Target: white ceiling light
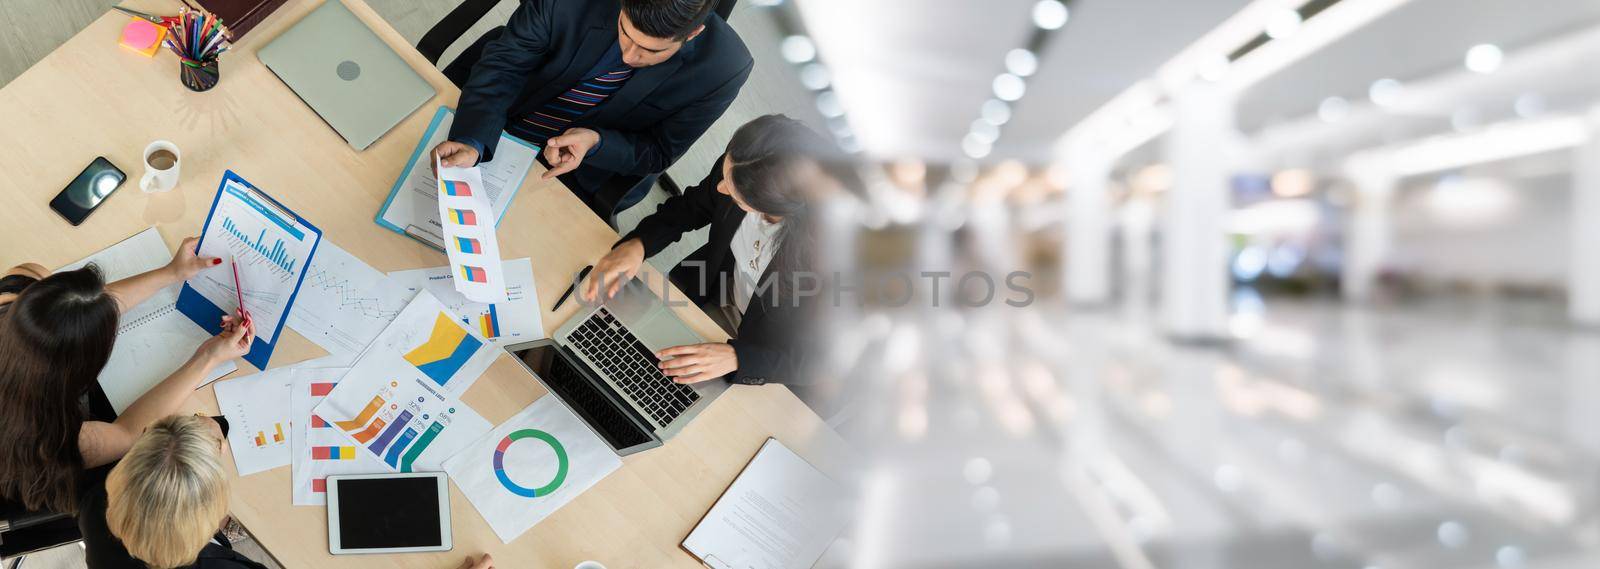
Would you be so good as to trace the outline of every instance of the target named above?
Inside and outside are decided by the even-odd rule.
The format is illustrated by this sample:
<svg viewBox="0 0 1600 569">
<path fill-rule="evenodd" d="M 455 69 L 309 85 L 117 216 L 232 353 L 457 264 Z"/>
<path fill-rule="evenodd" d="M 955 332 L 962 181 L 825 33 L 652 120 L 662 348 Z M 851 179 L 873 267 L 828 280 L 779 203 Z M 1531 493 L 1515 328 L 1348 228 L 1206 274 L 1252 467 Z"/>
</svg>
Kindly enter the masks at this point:
<svg viewBox="0 0 1600 569">
<path fill-rule="evenodd" d="M 996 125 L 1004 125 L 1009 121 L 1012 115 L 1011 106 L 1004 101 L 996 99 L 990 99 L 983 104 L 981 111 L 982 119 Z"/>
<path fill-rule="evenodd" d="M 1498 46 L 1491 44 L 1479 44 L 1469 49 L 1466 54 L 1465 61 L 1466 68 L 1476 73 L 1487 74 L 1494 73 L 1503 63 L 1504 56 L 1503 52 Z"/>
<path fill-rule="evenodd" d="M 1205 81 L 1214 82 L 1221 81 L 1226 75 L 1231 65 L 1231 61 L 1226 56 L 1220 55 L 1208 58 L 1200 64 L 1197 70 L 1198 76 Z"/>
<path fill-rule="evenodd" d="M 1011 73 L 1021 77 L 1027 77 L 1033 75 L 1037 70 L 1038 64 L 1038 60 L 1034 52 L 1024 48 L 1017 48 L 1008 52 L 1005 59 L 1005 63 L 1007 70 Z"/>
<path fill-rule="evenodd" d="M 975 159 L 981 159 L 987 157 L 992 151 L 992 143 L 983 140 L 971 134 L 963 138 L 962 147 L 965 154 L 969 157 Z"/>
<path fill-rule="evenodd" d="M 1334 123 L 1342 120 L 1350 114 L 1350 103 L 1343 98 L 1335 96 L 1324 99 L 1318 109 L 1318 115 L 1321 120 L 1327 123 Z"/>
<path fill-rule="evenodd" d="M 995 95 L 1000 99 L 1004 101 L 1017 101 L 1026 93 L 1026 85 L 1023 79 L 1016 75 L 1009 73 L 1005 73 L 996 77 L 993 82 L 993 90 Z"/>
<path fill-rule="evenodd" d="M 828 88 L 831 84 L 831 73 L 826 66 L 820 63 L 811 63 L 800 69 L 800 79 L 803 85 L 809 89 L 814 90 L 822 90 Z"/>
<path fill-rule="evenodd" d="M 1069 18 L 1069 12 L 1066 6 L 1059 0 L 1040 0 L 1035 4 L 1032 15 L 1034 23 L 1040 28 L 1047 30 L 1056 30 L 1065 25 Z"/>
<path fill-rule="evenodd" d="M 1295 9 L 1285 8 L 1273 12 L 1266 21 L 1265 32 L 1271 39 L 1284 39 L 1293 35 L 1298 32 L 1303 22 L 1302 17 Z"/>
<path fill-rule="evenodd" d="M 816 103 L 818 110 L 826 117 L 831 118 L 842 117 L 845 113 L 843 107 L 836 93 L 830 91 L 821 93 L 817 96 Z"/>
<path fill-rule="evenodd" d="M 1000 132 L 999 127 L 984 120 L 980 119 L 973 122 L 970 129 L 971 134 L 976 135 L 985 140 L 991 143 L 998 139 Z"/>
<path fill-rule="evenodd" d="M 801 35 L 794 35 L 785 38 L 781 43 L 781 51 L 784 58 L 791 63 L 799 64 L 812 61 L 816 56 L 816 47 L 809 37 Z"/>
<path fill-rule="evenodd" d="M 1403 84 L 1397 80 L 1390 78 L 1383 78 L 1372 83 L 1368 90 L 1369 99 L 1375 104 L 1381 107 L 1389 107 L 1398 103 L 1403 91 Z"/>
</svg>

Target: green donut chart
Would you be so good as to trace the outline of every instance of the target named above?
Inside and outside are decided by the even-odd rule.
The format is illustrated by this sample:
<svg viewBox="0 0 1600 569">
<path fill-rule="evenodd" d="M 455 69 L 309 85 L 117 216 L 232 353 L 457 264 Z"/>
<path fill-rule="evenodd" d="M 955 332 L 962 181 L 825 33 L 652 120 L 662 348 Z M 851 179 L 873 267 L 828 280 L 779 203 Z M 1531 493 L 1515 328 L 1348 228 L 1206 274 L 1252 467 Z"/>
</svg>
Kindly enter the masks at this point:
<svg viewBox="0 0 1600 569">
<path fill-rule="evenodd" d="M 493 467 L 498 480 L 507 490 L 516 495 L 531 498 L 545 496 L 553 492 L 561 486 L 565 479 L 569 468 L 568 456 L 563 446 L 557 438 L 543 431 L 535 429 L 521 429 L 511 433 L 499 442 L 494 454 Z M 554 450 L 558 463 L 556 474 L 548 484 L 538 488 L 529 488 L 519 485 L 512 481 L 505 471 L 504 462 L 505 453 L 513 442 L 529 438 L 534 438 L 545 442 Z"/>
</svg>

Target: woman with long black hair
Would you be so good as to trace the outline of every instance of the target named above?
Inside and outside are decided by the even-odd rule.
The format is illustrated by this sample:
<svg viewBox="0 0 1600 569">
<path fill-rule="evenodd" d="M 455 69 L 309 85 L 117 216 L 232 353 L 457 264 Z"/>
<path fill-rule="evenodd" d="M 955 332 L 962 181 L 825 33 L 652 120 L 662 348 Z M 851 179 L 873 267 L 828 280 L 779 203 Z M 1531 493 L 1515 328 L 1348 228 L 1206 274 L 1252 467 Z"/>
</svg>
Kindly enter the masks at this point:
<svg viewBox="0 0 1600 569">
<path fill-rule="evenodd" d="M 0 498 L 32 510 L 74 513 L 84 471 L 119 460 L 148 425 L 177 411 L 216 366 L 245 354 L 253 338 L 252 330 L 224 318 L 224 333 L 203 343 L 189 361 L 115 417 L 92 417 L 84 399 L 97 389 L 97 379 L 109 359 L 115 341 L 120 313 L 146 300 L 158 290 L 190 278 L 203 269 L 220 264 L 220 260 L 195 256 L 195 239 L 184 240 L 171 263 L 158 269 L 107 285 L 95 266 L 52 274 L 37 265 L 21 265 L 0 278 Z"/>
<path fill-rule="evenodd" d="M 671 279 L 697 303 L 719 318 L 734 336 L 728 343 L 708 343 L 668 348 L 658 353 L 663 372 L 680 383 L 694 383 L 725 377 L 736 384 L 804 383 L 808 313 L 814 307 L 796 282 L 812 267 L 815 244 L 811 203 L 820 186 L 838 183 L 824 171 L 833 158 L 826 141 L 802 123 L 781 115 L 767 115 L 745 124 L 734 134 L 721 161 L 701 183 L 664 202 L 597 263 L 581 294 L 591 302 L 603 293 L 608 299 L 637 274 L 644 261 L 691 231 L 710 225 L 709 242 L 672 270 Z"/>
</svg>

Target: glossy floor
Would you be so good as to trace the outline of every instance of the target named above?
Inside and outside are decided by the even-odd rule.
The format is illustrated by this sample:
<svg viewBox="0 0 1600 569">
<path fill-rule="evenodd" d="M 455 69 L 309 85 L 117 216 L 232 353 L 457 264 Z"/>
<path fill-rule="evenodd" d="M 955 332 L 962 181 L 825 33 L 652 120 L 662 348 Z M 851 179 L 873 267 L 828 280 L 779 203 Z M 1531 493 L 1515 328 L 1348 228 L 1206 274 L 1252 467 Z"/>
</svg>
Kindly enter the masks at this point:
<svg viewBox="0 0 1600 569">
<path fill-rule="evenodd" d="M 1156 333 L 1151 310 L 1133 305 L 1091 314 L 1048 309 L 866 318 L 855 374 L 876 387 L 850 434 L 867 448 L 858 525 L 849 538 L 852 564 L 861 567 L 1085 567 L 1217 569 L 1366 568 L 1398 569 L 1595 567 L 1600 561 L 1600 475 L 1600 333 L 1569 328 L 1556 302 L 1457 298 L 1370 308 L 1260 298 L 1245 290 L 1236 299 L 1235 342 L 1178 346 Z"/>
</svg>

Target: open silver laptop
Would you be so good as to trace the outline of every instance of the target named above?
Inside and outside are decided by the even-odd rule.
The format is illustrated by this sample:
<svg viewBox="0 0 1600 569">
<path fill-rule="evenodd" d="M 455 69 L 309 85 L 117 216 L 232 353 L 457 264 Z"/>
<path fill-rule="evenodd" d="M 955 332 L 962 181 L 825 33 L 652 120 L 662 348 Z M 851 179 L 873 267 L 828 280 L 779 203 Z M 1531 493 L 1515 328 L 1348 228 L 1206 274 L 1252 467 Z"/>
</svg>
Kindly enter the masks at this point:
<svg viewBox="0 0 1600 569">
<path fill-rule="evenodd" d="M 505 348 L 622 456 L 658 446 L 675 435 L 728 387 L 726 381 L 716 380 L 680 386 L 660 372 L 654 352 L 673 346 L 702 343 L 703 339 L 679 319 L 668 306 L 641 281 L 634 278 L 617 295 L 600 306 L 587 307 L 561 327 L 552 339 L 510 345 Z"/>
<path fill-rule="evenodd" d="M 435 90 L 378 36 L 338 0 L 329 0 L 258 51 L 258 58 L 326 122 L 357 150 L 363 150 L 436 94 Z"/>
</svg>

